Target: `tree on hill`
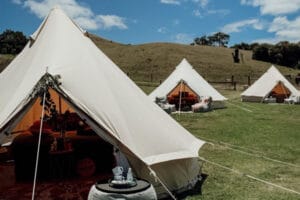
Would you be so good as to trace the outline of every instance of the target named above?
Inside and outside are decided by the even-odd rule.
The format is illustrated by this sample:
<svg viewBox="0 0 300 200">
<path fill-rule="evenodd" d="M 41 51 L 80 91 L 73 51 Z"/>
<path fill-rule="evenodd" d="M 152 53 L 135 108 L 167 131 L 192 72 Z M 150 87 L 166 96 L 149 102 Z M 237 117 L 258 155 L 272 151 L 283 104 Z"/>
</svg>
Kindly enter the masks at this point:
<svg viewBox="0 0 300 200">
<path fill-rule="evenodd" d="M 236 44 L 230 47 L 231 48 L 235 49 L 248 50 L 252 50 L 252 46 L 249 44 L 242 42 L 240 44 Z"/>
<path fill-rule="evenodd" d="M 253 49 L 253 53 L 252 58 L 256 60 L 259 60 L 269 62 L 270 60 L 269 55 L 269 51 L 270 45 L 268 44 L 262 44 L 257 46 Z"/>
<path fill-rule="evenodd" d="M 205 36 L 198 37 L 194 39 L 194 43 L 200 45 L 207 45 L 212 46 L 212 45 L 221 47 L 226 47 L 229 41 L 230 36 L 227 34 L 221 32 L 217 32 L 217 33 L 208 36 L 204 35 Z"/>
<path fill-rule="evenodd" d="M 26 44 L 28 40 L 25 35 L 21 32 L 17 31 L 7 30 L 0 34 L 0 54 L 17 54 L 23 49 Z"/>
<path fill-rule="evenodd" d="M 210 42 L 206 36 L 205 34 L 204 36 L 198 37 L 194 39 L 194 43 L 198 45 L 211 45 Z"/>
<path fill-rule="evenodd" d="M 229 41 L 230 37 L 228 34 L 222 32 L 218 32 L 213 35 L 214 42 L 218 44 L 219 47 L 223 46 L 222 47 L 228 46 L 227 45 Z"/>
</svg>

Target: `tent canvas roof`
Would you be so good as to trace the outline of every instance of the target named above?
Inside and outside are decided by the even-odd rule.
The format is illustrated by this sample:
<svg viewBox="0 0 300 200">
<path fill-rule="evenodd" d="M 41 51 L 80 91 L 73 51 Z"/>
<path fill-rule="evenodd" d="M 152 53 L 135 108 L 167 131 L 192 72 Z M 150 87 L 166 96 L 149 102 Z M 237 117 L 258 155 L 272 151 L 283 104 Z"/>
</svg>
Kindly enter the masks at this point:
<svg viewBox="0 0 300 200">
<path fill-rule="evenodd" d="M 23 50 L 0 75 L 0 131 L 4 132 L 8 129 L 12 129 L 12 121 L 32 99 L 34 88 L 46 72 L 51 76 L 60 75 L 61 84 L 58 88 L 72 103 L 77 109 L 91 118 L 104 129 L 117 144 L 121 144 L 128 148 L 139 159 L 148 165 L 179 159 L 198 157 L 198 150 L 205 143 L 191 134 L 157 106 L 100 50 L 93 43 L 78 26 L 74 23 L 59 9 L 54 8 L 51 12 Z"/>
<path fill-rule="evenodd" d="M 199 74 L 197 72 L 185 58 L 181 61 L 181 62 L 172 73 L 168 76 L 166 80 L 152 92 L 148 96 L 154 101 L 156 97 L 166 97 L 170 92 L 172 90 L 176 87 L 181 80 L 183 80 L 199 97 L 202 96 L 211 96 L 214 102 L 215 101 L 223 101 L 228 99 L 226 98 L 222 95 L 214 88 Z"/>
<path fill-rule="evenodd" d="M 293 95 L 300 95 L 298 90 L 282 75 L 276 67 L 272 65 L 261 77 L 257 80 L 246 90 L 241 94 L 242 98 L 244 96 L 255 97 L 259 97 L 263 98 L 267 96 L 278 83 L 279 82 L 283 83 L 284 86 L 289 89 L 289 90 L 292 94 Z"/>
</svg>

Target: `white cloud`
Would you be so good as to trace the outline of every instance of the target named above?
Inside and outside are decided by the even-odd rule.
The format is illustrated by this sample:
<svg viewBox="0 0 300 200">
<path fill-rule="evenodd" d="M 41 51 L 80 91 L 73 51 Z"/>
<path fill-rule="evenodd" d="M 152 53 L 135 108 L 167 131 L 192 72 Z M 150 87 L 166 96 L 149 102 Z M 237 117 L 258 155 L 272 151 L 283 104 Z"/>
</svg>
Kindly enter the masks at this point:
<svg viewBox="0 0 300 200">
<path fill-rule="evenodd" d="M 288 19 L 285 17 L 276 17 L 271 24 L 268 31 L 271 32 L 275 32 L 280 30 L 285 29 L 288 27 L 289 23 Z"/>
<path fill-rule="evenodd" d="M 208 5 L 209 1 L 210 0 L 193 0 L 191 1 L 197 4 L 202 8 L 204 8 Z"/>
<path fill-rule="evenodd" d="M 208 5 L 209 1 L 210 0 L 160 0 L 161 3 L 166 4 L 177 5 L 181 5 L 183 3 L 191 2 L 196 4 L 198 6 L 202 8 L 204 8 Z"/>
<path fill-rule="evenodd" d="M 66 12 L 70 17 L 75 18 L 80 16 L 81 17 L 90 17 L 94 15 L 90 8 L 85 7 L 80 5 L 75 1 L 77 0 L 45 0 L 41 1 L 33 0 L 27 0 L 25 1 L 24 2 L 24 7 L 28 8 L 31 12 L 35 14 L 40 18 L 44 18 L 53 7 L 58 6 Z"/>
<path fill-rule="evenodd" d="M 251 41 L 251 43 L 262 43 L 275 44 L 279 42 L 280 41 L 282 41 L 278 39 L 273 37 L 274 38 L 262 38 Z"/>
<path fill-rule="evenodd" d="M 118 17 L 120 16 L 112 15 L 98 15 L 96 18 L 98 23 L 100 24 L 102 28 L 107 29 L 109 29 L 113 27 L 116 27 L 120 29 L 125 29 L 129 28 L 125 25 L 124 20 L 124 18 Z"/>
<path fill-rule="evenodd" d="M 189 44 L 189 43 L 193 42 L 194 37 L 192 36 L 194 35 L 183 33 L 179 33 L 175 35 L 174 38 L 174 42 L 179 43 L 185 44 Z"/>
<path fill-rule="evenodd" d="M 295 20 L 291 21 L 288 20 L 287 17 L 276 17 L 271 24 L 268 30 L 270 32 L 276 33 L 275 34 L 277 38 L 281 38 L 282 40 L 295 41 L 300 41 L 300 17 L 297 17 Z"/>
<path fill-rule="evenodd" d="M 175 19 L 174 21 L 173 19 L 173 25 L 176 26 L 180 24 L 180 20 L 179 19 Z"/>
<path fill-rule="evenodd" d="M 241 0 L 241 5 L 247 5 L 260 8 L 260 13 L 263 15 L 274 15 L 275 17 L 271 23 L 269 23 L 267 30 L 270 33 L 274 33 L 274 37 L 270 38 L 261 38 L 254 41 L 254 42 L 267 43 L 276 43 L 281 41 L 300 42 L 300 16 L 299 16 L 293 20 L 288 20 L 287 16 L 283 16 L 290 14 L 298 12 L 300 9 L 300 0 Z"/>
<path fill-rule="evenodd" d="M 248 20 L 244 20 L 228 24 L 221 28 L 221 31 L 226 33 L 241 32 L 242 28 L 247 27 L 251 27 L 257 30 L 262 30 L 264 27 L 263 23 L 262 23 L 257 19 L 250 19 Z"/>
<path fill-rule="evenodd" d="M 12 2 L 13 3 L 19 5 L 23 4 L 22 3 L 22 1 L 20 0 L 11 0 Z"/>
<path fill-rule="evenodd" d="M 241 4 L 244 5 L 249 5 L 255 7 L 259 7 L 262 15 L 270 14 L 271 15 L 277 15 L 294 13 L 300 10 L 300 0 L 241 0 Z"/>
<path fill-rule="evenodd" d="M 180 1 L 178 0 L 160 0 L 161 3 L 166 4 L 179 5 L 180 5 Z"/>
<path fill-rule="evenodd" d="M 165 27 L 161 27 L 159 28 L 158 28 L 157 32 L 162 33 L 163 33 L 163 34 L 167 32 L 167 28 Z"/>
<path fill-rule="evenodd" d="M 81 28 L 89 30 L 95 30 L 99 29 L 99 25 L 96 20 L 85 17 L 80 17 L 80 16 L 76 18 L 74 18 L 74 20 L 75 22 L 80 25 Z"/>
<path fill-rule="evenodd" d="M 207 10 L 207 14 L 219 14 L 223 16 L 230 14 L 230 10 L 226 9 L 219 9 L 215 10 Z"/>
<path fill-rule="evenodd" d="M 271 38 L 262 38 L 254 40 L 253 42 L 264 43 L 270 43 L 275 44 L 281 41 L 298 42 L 300 41 L 300 17 L 298 17 L 294 20 L 290 21 L 285 17 L 276 17 L 270 24 L 269 29 L 268 27 L 268 32 L 276 34 L 275 35 L 275 36 Z"/>
<path fill-rule="evenodd" d="M 78 23 L 82 28 L 90 30 L 103 29 L 109 29 L 115 27 L 121 29 L 126 29 L 128 28 L 125 23 L 125 19 L 121 17 L 114 15 L 98 15 L 94 14 L 90 8 L 84 5 L 79 4 L 76 0 L 44 0 L 40 1 L 36 0 L 26 0 L 21 3 L 26 8 L 27 8 L 34 14 L 40 18 L 44 18 L 49 12 L 53 7 L 58 6 L 66 12 L 68 16 Z"/>
<path fill-rule="evenodd" d="M 204 17 L 200 14 L 202 13 L 197 9 L 195 10 L 193 10 L 193 15 L 197 17 Z"/>
</svg>

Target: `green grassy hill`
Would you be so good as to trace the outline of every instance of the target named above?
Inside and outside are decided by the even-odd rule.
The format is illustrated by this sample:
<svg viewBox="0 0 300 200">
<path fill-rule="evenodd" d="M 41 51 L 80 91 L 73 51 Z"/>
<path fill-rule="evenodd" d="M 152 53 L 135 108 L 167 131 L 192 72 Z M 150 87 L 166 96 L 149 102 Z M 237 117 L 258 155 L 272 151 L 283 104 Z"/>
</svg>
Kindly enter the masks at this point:
<svg viewBox="0 0 300 200">
<path fill-rule="evenodd" d="M 232 74 L 234 76 L 235 80 L 243 84 L 247 82 L 247 76 L 251 75 L 251 79 L 256 79 L 270 67 L 271 63 L 256 61 L 251 59 L 252 55 L 252 51 L 240 51 L 243 55 L 243 61 L 239 64 L 233 63 L 232 54 L 234 49 L 208 46 L 195 46 L 171 43 L 152 43 L 136 45 L 122 44 L 104 39 L 90 33 L 89 36 L 96 45 L 110 58 L 126 73 L 135 81 L 152 82 L 158 82 L 163 80 L 170 74 L 183 58 L 186 58 L 203 77 L 210 81 L 224 81 L 231 78 Z M 8 56 L 0 55 L 0 73 L 11 60 L 13 56 Z M 282 73 L 286 75 L 294 75 L 300 72 L 292 69 L 280 66 L 277 66 Z"/>
</svg>

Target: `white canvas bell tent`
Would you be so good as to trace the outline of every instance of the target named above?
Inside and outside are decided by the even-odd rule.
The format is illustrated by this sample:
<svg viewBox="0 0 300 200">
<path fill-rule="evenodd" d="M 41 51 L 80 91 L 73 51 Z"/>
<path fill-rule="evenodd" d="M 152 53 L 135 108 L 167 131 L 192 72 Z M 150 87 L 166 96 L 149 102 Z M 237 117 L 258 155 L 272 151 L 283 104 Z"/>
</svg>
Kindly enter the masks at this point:
<svg viewBox="0 0 300 200">
<path fill-rule="evenodd" d="M 299 91 L 282 75 L 276 67 L 272 65 L 266 72 L 247 89 L 241 94 L 241 97 L 242 101 L 257 102 L 262 102 L 267 98 L 271 97 L 276 98 L 277 103 L 278 102 L 283 102 L 284 98 L 288 98 L 292 95 L 298 95 L 299 97 Z"/>
<path fill-rule="evenodd" d="M 166 80 L 163 81 L 162 84 L 155 89 L 148 95 L 154 102 L 156 98 L 167 98 L 172 95 L 176 93 L 185 91 L 190 94 L 192 94 L 197 97 L 195 98 L 208 97 L 208 96 L 212 97 L 213 104 L 213 108 L 222 108 L 225 106 L 225 102 L 226 98 L 222 95 L 205 80 L 191 65 L 188 61 L 184 58 L 172 73 L 168 76 Z"/>
<path fill-rule="evenodd" d="M 49 87 L 55 91 L 77 112 L 79 116 L 87 122 L 97 134 L 123 152 L 126 156 L 136 175 L 152 182 L 159 196 L 166 192 L 166 188 L 161 187 L 163 182 L 170 191 L 180 191 L 188 188 L 195 183 L 200 170 L 198 159 L 199 148 L 205 143 L 191 134 L 157 106 L 101 51 L 94 44 L 78 26 L 59 9 L 55 7 L 49 14 L 23 50 L 0 75 L 0 134 L 10 133 L 34 103 L 40 94 Z M 155 182 L 155 178 L 149 174 L 150 170 L 161 181 Z"/>
</svg>

